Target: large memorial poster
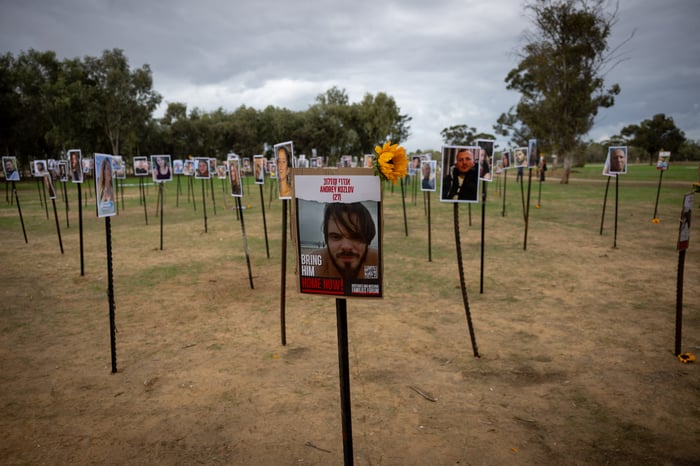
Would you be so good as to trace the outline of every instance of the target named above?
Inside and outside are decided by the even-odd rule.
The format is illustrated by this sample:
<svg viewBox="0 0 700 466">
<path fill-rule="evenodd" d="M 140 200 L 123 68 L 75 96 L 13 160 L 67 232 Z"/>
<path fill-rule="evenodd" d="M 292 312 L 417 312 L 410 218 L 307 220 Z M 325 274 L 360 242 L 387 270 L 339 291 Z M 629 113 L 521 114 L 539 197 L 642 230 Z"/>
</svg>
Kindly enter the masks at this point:
<svg viewBox="0 0 700 466">
<path fill-rule="evenodd" d="M 382 234 L 381 189 L 380 180 L 371 169 L 313 169 L 301 170 L 295 169 L 293 176 L 297 247 L 297 267 L 299 271 L 299 290 L 303 293 L 330 295 L 338 297 L 382 297 Z"/>
</svg>

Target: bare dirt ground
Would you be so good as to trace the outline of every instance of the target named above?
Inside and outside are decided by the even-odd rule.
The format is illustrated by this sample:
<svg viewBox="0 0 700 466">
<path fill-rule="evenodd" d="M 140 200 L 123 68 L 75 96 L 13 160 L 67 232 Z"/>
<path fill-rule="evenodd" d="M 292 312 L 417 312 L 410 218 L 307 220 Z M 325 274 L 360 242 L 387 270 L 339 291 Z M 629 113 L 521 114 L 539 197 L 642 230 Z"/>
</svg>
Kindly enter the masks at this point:
<svg viewBox="0 0 700 466">
<path fill-rule="evenodd" d="M 595 202 L 585 193 L 567 194 L 566 187 L 547 184 L 541 210 L 532 208 L 526 251 L 523 247 L 524 231 L 520 199 L 513 183 L 506 217 L 501 216 L 500 198 L 494 194 L 487 213 L 483 294 L 480 290 L 480 207 L 474 205 L 470 227 L 465 207 L 459 211 L 470 308 L 480 358 L 474 358 L 460 290 L 453 230 L 453 207 L 432 200 L 432 261 L 428 261 L 427 220 L 422 196 L 407 202 L 409 236 L 405 235 L 399 194 L 385 193 L 384 300 L 348 300 L 348 311 L 354 459 L 358 465 L 462 465 L 555 464 L 694 465 L 700 463 L 700 365 L 681 363 L 673 355 L 674 346 L 679 199 L 662 204 L 659 226 L 650 223 L 653 204 L 628 201 L 620 211 L 617 248 L 613 248 L 613 216 L 609 209 L 604 234 L 599 234 L 602 187 L 595 185 Z M 94 219 L 92 203 L 85 213 L 85 276 L 80 275 L 77 211 L 72 205 L 69 229 L 59 210 L 65 254 L 60 254 L 52 215 L 46 219 L 33 190 L 22 192 L 29 243 L 24 244 L 15 207 L 2 202 L 0 268 L 0 432 L 0 461 L 4 464 L 171 464 L 326 465 L 343 463 L 335 305 L 334 298 L 297 295 L 290 243 L 286 289 L 286 345 L 281 344 L 280 299 L 280 206 L 277 200 L 267 210 L 271 258 L 267 258 L 257 193 L 253 189 L 245 217 L 255 288 L 250 289 L 239 221 L 219 198 L 218 213 L 209 210 L 208 233 L 204 233 L 201 211 L 169 195 L 164 214 L 164 251 L 159 250 L 159 220 L 150 206 L 148 226 L 131 187 L 128 206 L 112 222 L 118 373 L 111 374 L 104 220 Z M 700 231 L 695 224 L 685 266 L 683 350 L 700 354 Z M 409 386 L 418 387 L 437 401 L 427 400 Z"/>
</svg>

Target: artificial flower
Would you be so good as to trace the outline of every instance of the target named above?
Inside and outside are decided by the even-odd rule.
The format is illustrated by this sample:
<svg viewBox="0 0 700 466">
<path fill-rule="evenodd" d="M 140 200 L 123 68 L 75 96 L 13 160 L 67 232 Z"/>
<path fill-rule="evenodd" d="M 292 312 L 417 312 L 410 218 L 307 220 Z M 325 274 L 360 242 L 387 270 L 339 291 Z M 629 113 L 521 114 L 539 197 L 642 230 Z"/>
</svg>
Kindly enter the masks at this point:
<svg viewBox="0 0 700 466">
<path fill-rule="evenodd" d="M 400 178 L 407 176 L 408 166 L 408 160 L 406 156 L 405 148 L 396 144 L 391 145 L 391 141 L 387 141 L 383 146 L 376 146 L 375 151 L 377 155 L 374 162 L 375 173 L 383 180 L 391 181 L 395 185 Z"/>
<path fill-rule="evenodd" d="M 682 353 L 678 355 L 678 358 L 681 362 L 686 363 L 691 363 L 695 361 L 696 360 L 695 356 L 691 353 Z"/>
<path fill-rule="evenodd" d="M 652 221 L 653 224 L 660 224 L 660 219 L 658 218 L 653 218 Z"/>
</svg>

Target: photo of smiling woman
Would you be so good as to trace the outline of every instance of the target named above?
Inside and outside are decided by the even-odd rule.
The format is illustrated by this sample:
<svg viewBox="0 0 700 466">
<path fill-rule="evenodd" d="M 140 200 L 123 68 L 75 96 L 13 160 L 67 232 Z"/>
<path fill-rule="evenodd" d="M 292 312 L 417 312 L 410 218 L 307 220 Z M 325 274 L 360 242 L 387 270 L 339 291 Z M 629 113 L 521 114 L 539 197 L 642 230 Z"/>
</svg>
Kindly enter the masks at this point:
<svg viewBox="0 0 700 466">
<path fill-rule="evenodd" d="M 96 193 L 97 211 L 98 217 L 106 217 L 116 215 L 116 208 L 114 196 L 113 182 L 112 156 L 104 154 L 95 154 L 95 163 L 97 168 L 95 181 Z"/>
<path fill-rule="evenodd" d="M 172 181 L 172 171 L 171 164 L 170 155 L 152 155 L 151 157 L 152 173 L 153 181 L 157 183 L 161 182 Z"/>
</svg>

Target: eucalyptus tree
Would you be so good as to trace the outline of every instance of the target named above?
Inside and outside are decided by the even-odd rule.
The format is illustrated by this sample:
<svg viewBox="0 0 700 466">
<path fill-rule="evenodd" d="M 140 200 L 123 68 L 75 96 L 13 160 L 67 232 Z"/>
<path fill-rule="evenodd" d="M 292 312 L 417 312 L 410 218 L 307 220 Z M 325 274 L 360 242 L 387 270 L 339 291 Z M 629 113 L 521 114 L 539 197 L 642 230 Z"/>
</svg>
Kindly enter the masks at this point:
<svg viewBox="0 0 700 466">
<path fill-rule="evenodd" d="M 130 133 L 145 125 L 151 117 L 153 112 L 161 101 L 162 97 L 152 88 L 153 82 L 150 66 L 146 64 L 133 70 L 129 66 L 128 60 L 121 49 L 104 50 L 102 57 L 85 57 L 84 62 L 86 68 L 89 97 L 92 104 L 87 110 L 91 122 L 102 130 L 107 137 L 113 154 L 120 154 L 120 142 Z"/>
<path fill-rule="evenodd" d="M 610 67 L 615 65 L 617 48 L 611 50 L 607 42 L 617 19 L 617 7 L 610 13 L 605 10 L 605 0 L 530 0 L 524 8 L 530 14 L 534 30 L 527 33 L 525 43 L 519 51 L 519 63 L 505 78 L 508 89 L 520 92 L 520 99 L 515 108 L 515 115 L 540 142 L 540 147 L 557 153 L 563 157 L 565 171 L 561 183 L 567 183 L 574 156 L 574 151 L 591 128 L 599 108 L 611 107 L 620 89 L 618 84 L 606 86 L 604 78 Z"/>
</svg>

